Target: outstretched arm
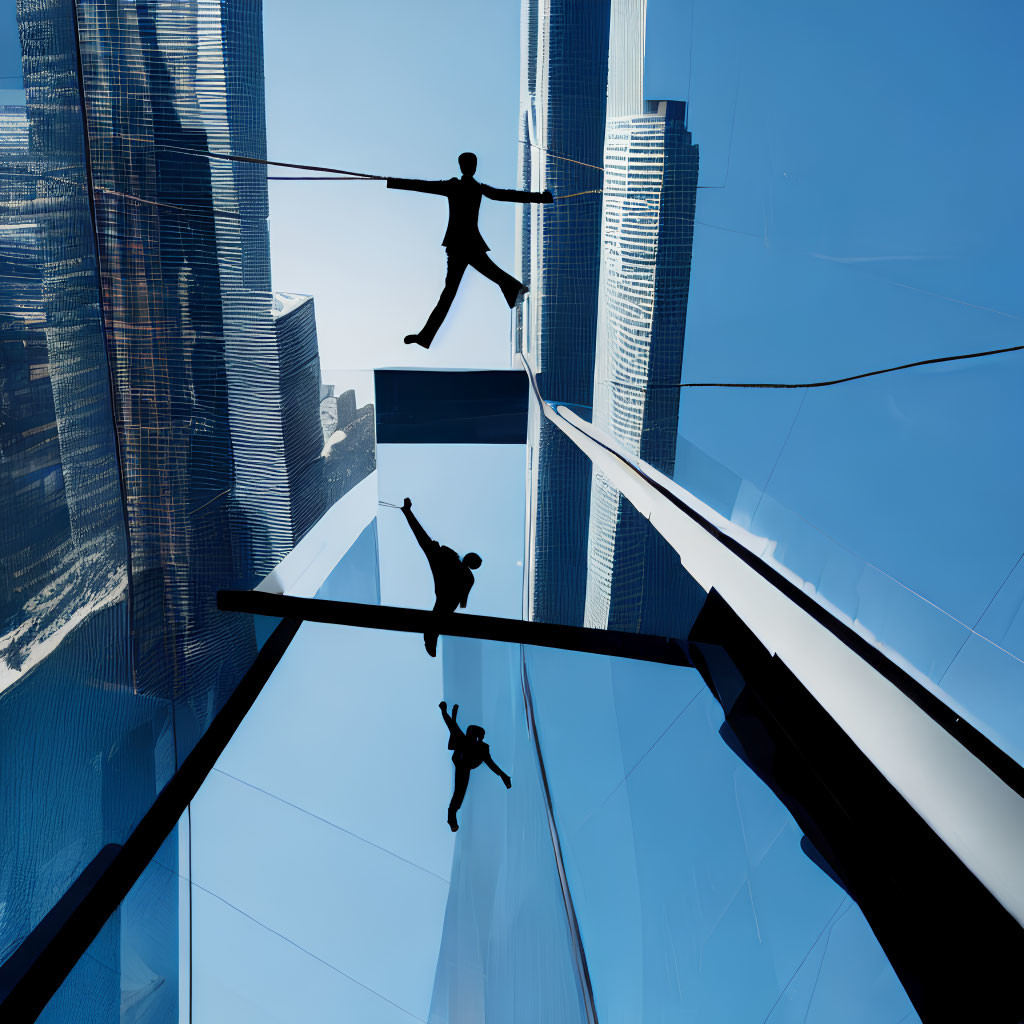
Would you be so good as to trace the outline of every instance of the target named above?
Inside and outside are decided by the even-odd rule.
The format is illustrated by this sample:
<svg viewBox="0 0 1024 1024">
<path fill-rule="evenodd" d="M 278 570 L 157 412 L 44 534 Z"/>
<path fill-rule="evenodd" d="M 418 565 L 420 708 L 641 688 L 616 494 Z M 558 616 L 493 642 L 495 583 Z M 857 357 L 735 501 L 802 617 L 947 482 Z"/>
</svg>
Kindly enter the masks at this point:
<svg viewBox="0 0 1024 1024">
<path fill-rule="evenodd" d="M 411 500 L 407 497 L 404 501 L 402 511 L 419 545 L 428 556 L 429 559 L 432 550 L 432 546 L 436 546 L 437 542 L 431 539 L 412 512 Z"/>
<path fill-rule="evenodd" d="M 507 189 L 500 189 L 481 183 L 481 189 L 484 196 L 493 200 L 526 203 L 550 203 L 554 200 L 551 192 L 547 190 L 540 193 Z"/>
<path fill-rule="evenodd" d="M 439 705 L 443 718 L 449 730 L 451 739 L 463 736 L 461 728 L 457 724 L 456 719 L 459 705 L 454 704 L 450 716 L 447 710 L 447 702 L 441 701 Z M 453 745 L 450 741 L 448 749 L 454 749 Z"/>
<path fill-rule="evenodd" d="M 493 772 L 501 778 L 507 788 L 511 787 L 511 778 L 499 768 L 493 760 L 489 753 L 484 757 L 484 761 Z"/>
<path fill-rule="evenodd" d="M 446 195 L 448 183 L 444 181 L 433 181 L 387 177 L 386 182 L 387 188 L 414 191 L 431 194 Z"/>
</svg>

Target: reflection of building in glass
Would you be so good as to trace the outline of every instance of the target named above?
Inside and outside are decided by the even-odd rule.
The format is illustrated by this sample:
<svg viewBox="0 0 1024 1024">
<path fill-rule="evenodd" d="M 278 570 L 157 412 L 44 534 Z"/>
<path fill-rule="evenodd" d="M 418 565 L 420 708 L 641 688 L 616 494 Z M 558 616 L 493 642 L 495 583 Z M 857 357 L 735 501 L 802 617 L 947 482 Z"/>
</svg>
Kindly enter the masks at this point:
<svg viewBox="0 0 1024 1024">
<path fill-rule="evenodd" d="M 276 292 L 273 298 L 273 314 L 280 365 L 280 399 L 266 412 L 280 415 L 285 466 L 285 507 L 289 509 L 275 564 L 302 538 L 321 516 L 325 507 L 325 492 L 320 421 L 319 417 L 320 369 L 313 297 Z"/>
<path fill-rule="evenodd" d="M 606 135 L 600 287 L 593 423 L 619 441 L 627 451 L 670 476 L 673 472 L 678 424 L 679 398 L 699 156 L 686 128 L 684 102 L 648 101 L 644 113 L 610 118 Z M 649 530 L 641 530 L 636 511 L 598 470 L 593 481 L 589 538 L 586 625 L 673 634 L 674 609 L 685 603 L 693 583 L 680 567 L 678 557 Z"/>
<path fill-rule="evenodd" d="M 317 412 L 319 377 L 311 301 L 272 315 L 265 168 L 211 159 L 211 152 L 259 156 L 265 151 L 261 23 L 257 7 L 206 0 L 128 4 L 35 0 L 16 5 L 27 105 L 0 108 L 0 482 L 0 751 L 7 798 L 0 805 L 0 961 L 5 961 L 106 845 L 123 843 L 251 664 L 257 646 L 250 618 L 216 612 L 217 589 L 250 586 L 257 571 L 283 556 L 324 505 Z M 52 1019 L 110 1020 L 125 1006 L 139 1019 L 176 1019 L 177 853 L 165 851 L 157 894 L 171 924 L 157 939 L 146 940 L 145 910 L 125 903 L 90 954 L 96 978 L 74 975 L 81 1005 Z"/>
<path fill-rule="evenodd" d="M 282 558 L 320 505 L 309 489 L 317 471 L 309 453 L 320 443 L 315 408 L 318 383 L 312 309 L 298 310 L 276 323 L 272 313 L 265 171 L 255 166 L 209 158 L 212 152 L 261 157 L 265 152 L 260 22 L 247 7 L 204 2 L 188 8 L 166 3 L 139 7 L 92 5 L 80 13 L 85 88 L 88 108 L 104 299 L 129 520 L 133 616 L 136 621 L 138 686 L 147 692 L 198 696 L 194 712 L 201 723 L 240 677 L 254 652 L 250 623 L 213 614 L 217 589 L 248 585 Z"/>
<path fill-rule="evenodd" d="M 5 163 L 19 155 L 27 155 L 29 144 L 28 118 L 26 108 L 21 105 L 0 105 L 0 152 Z"/>
<path fill-rule="evenodd" d="M 276 371 L 265 243 L 243 260 L 242 238 L 252 245 L 265 215 L 249 171 L 209 159 L 206 152 L 240 150 L 258 156 L 262 138 L 251 87 L 261 70 L 259 34 L 251 29 L 232 40 L 237 15 L 203 4 L 203 11 L 164 4 L 135 7 L 96 4 L 80 9 L 82 58 L 98 228 L 100 270 L 129 528 L 131 607 L 135 635 L 137 687 L 146 693 L 196 699 L 194 728 L 228 692 L 256 651 L 250 625 L 214 615 L 216 590 L 249 582 L 263 532 L 247 513 L 246 499 L 257 456 L 246 451 L 245 428 L 267 464 L 281 461 L 280 433 L 240 405 L 238 378 L 247 366 L 248 403 L 263 397 L 263 377 Z M 201 53 L 221 53 L 221 60 L 200 59 Z"/>
<path fill-rule="evenodd" d="M 5 781 L 0 810 L 0 901 L 0 960 L 6 960 L 48 913 L 106 843 L 123 843 L 175 766 L 171 704 L 134 693 L 126 588 L 127 548 L 97 270 L 95 236 L 91 219 L 71 5 L 51 2 L 18 5 L 26 104 L 20 113 L 7 108 L 0 119 L 0 303 L 2 328 L 0 449 L 2 601 L 0 613 L 0 773 Z M 93 1006 L 64 1019 L 115 1019 L 121 1005 L 119 926 L 131 923 L 117 914 L 99 944 L 106 959 L 85 966 L 84 989 L 93 993 Z"/>
<path fill-rule="evenodd" d="M 521 312 L 517 343 L 538 370 L 543 394 L 550 399 L 587 407 L 591 404 L 599 270 L 601 162 L 608 83 L 609 0 L 584 4 L 568 0 L 523 0 L 520 124 L 520 187 L 535 190 L 550 189 L 557 201 L 549 205 L 531 204 L 517 209 L 519 240 L 516 272 L 531 290 Z M 561 472 L 548 463 L 548 448 L 533 437 L 531 451 L 535 535 L 529 551 L 527 613 L 531 618 L 575 624 L 582 621 L 585 595 L 585 526 L 590 489 L 590 469 L 584 466 L 578 475 Z"/>
<path fill-rule="evenodd" d="M 334 385 L 324 385 L 321 390 L 320 414 L 323 442 L 323 466 L 327 506 L 332 505 L 374 470 L 376 466 L 374 404 L 369 403 L 357 408 L 355 389 L 349 389 L 336 397 Z"/>
<path fill-rule="evenodd" d="M 69 554 L 71 537 L 46 339 L 40 226 L 34 209 L 35 183 L 30 170 L 28 119 L 25 106 L 0 106 L 0 159 L 4 167 L 0 187 L 0 288 L 4 297 L 0 311 L 0 492 L 3 496 L 4 514 L 0 524 L 0 622 L 20 620 L 22 607 L 40 590 Z M 10 668 L 21 668 L 28 644 L 10 637 L 3 656 Z"/>
</svg>

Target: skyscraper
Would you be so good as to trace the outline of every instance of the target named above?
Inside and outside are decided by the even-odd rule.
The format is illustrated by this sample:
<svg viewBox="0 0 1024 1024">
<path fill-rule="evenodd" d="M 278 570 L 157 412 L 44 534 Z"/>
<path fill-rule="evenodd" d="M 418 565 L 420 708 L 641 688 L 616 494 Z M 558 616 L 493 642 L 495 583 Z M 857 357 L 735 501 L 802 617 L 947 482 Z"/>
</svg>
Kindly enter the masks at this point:
<svg viewBox="0 0 1024 1024">
<path fill-rule="evenodd" d="M 148 693 L 183 695 L 199 729 L 247 667 L 255 651 L 249 622 L 214 614 L 217 589 L 250 585 L 286 554 L 295 538 L 293 481 L 304 491 L 310 474 L 291 472 L 319 442 L 316 406 L 319 381 L 310 390 L 307 377 L 318 377 L 311 309 L 299 316 L 301 342 L 287 317 L 278 330 L 272 311 L 265 169 L 223 156 L 266 157 L 261 20 L 258 5 L 203 2 L 190 6 L 162 2 L 137 8 L 101 3 L 80 5 L 79 24 L 108 346 L 113 356 L 114 395 L 129 515 L 133 617 L 138 622 L 137 685 Z M 289 365 L 294 341 L 303 349 L 302 368 Z M 304 396 L 310 407 L 305 416 L 298 407 Z"/>
<path fill-rule="evenodd" d="M 669 476 L 673 473 L 698 168 L 698 150 L 686 128 L 685 103 L 675 101 L 647 101 L 644 112 L 609 118 L 606 136 L 600 286 L 593 424 L 617 439 L 626 450 Z M 695 603 L 686 598 L 692 587 L 675 554 L 666 546 L 647 550 L 659 541 L 653 531 L 641 528 L 635 511 L 597 469 L 593 480 L 589 532 L 586 625 L 673 634 L 677 610 Z"/>
<path fill-rule="evenodd" d="M 251 618 L 216 611 L 217 589 L 250 586 L 257 572 L 284 554 L 321 506 L 316 340 L 309 302 L 274 323 L 270 286 L 265 169 L 219 158 L 265 156 L 261 17 L 258 3 L 25 0 L 16 6 L 26 107 L 0 111 L 0 473 L 5 513 L 0 531 L 0 766 L 7 783 L 1 809 L 0 897 L 8 908 L 0 924 L 0 963 L 18 947 L 105 848 L 125 842 L 251 664 L 257 648 Z M 178 939 L 169 933 L 157 977 L 135 970 L 128 902 L 89 955 L 97 973 L 92 1012 L 75 1020 L 107 1020 L 151 982 L 168 1005 L 178 997 L 172 974 Z M 170 849 L 158 887 L 173 918 L 177 905 L 176 851 Z"/>
<path fill-rule="evenodd" d="M 98 289 L 96 252 L 83 154 L 83 130 L 74 56 L 74 31 L 68 10 L 55 3 L 36 3 L 19 10 L 25 106 L 6 106 L 0 121 L 3 203 L 0 219 L 4 257 L 0 280 L 4 311 L 3 452 L 0 463 L 7 512 L 2 539 L 4 621 L 0 629 L 0 686 L 10 686 L 28 672 L 84 617 L 123 599 L 126 582 L 125 526 Z"/>
<path fill-rule="evenodd" d="M 601 162 L 608 83 L 609 0 L 524 0 L 522 14 L 520 135 L 520 188 L 552 190 L 554 204 L 517 209 L 518 236 L 517 274 L 531 290 L 519 314 L 516 345 L 534 365 L 545 398 L 588 408 L 591 404 L 599 270 Z M 526 612 L 533 619 L 574 624 L 582 621 L 585 596 L 585 527 L 590 488 L 590 470 L 584 459 L 571 473 L 555 450 L 563 446 L 541 423 L 531 432 L 531 499 L 535 532 L 528 552 Z M 575 452 L 565 456 L 576 463 Z"/>
<path fill-rule="evenodd" d="M 309 530 L 322 515 L 326 505 L 325 461 L 322 456 L 323 442 L 320 418 L 320 398 L 321 380 L 314 303 L 312 296 L 275 292 L 273 298 L 273 314 L 280 364 L 280 390 L 283 401 L 267 410 L 272 415 L 278 412 L 282 420 L 282 437 L 286 474 L 286 499 L 288 512 L 275 563 L 280 560 Z"/>
<path fill-rule="evenodd" d="M 0 621 L 21 618 L 22 605 L 47 583 L 52 572 L 68 556 L 71 536 L 46 342 L 40 227 L 34 206 L 35 186 L 30 170 L 28 120 L 25 106 L 0 106 L 0 158 L 6 170 L 0 181 L 0 202 L 5 213 L 0 220 L 0 283 L 5 299 L 0 314 L 0 491 L 4 496 L 4 514 L 0 528 Z M 25 643 L 12 641 L 4 660 L 19 663 L 25 656 Z"/>
</svg>

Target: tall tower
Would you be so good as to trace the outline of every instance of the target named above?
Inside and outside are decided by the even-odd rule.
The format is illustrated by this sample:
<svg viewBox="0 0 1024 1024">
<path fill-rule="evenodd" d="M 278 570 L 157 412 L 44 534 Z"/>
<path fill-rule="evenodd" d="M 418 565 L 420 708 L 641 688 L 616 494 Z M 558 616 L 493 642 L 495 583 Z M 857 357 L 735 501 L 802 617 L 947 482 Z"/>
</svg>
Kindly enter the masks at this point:
<svg viewBox="0 0 1024 1024">
<path fill-rule="evenodd" d="M 523 309 L 522 344 L 540 377 L 544 396 L 572 404 L 590 405 L 599 266 L 601 163 L 608 83 L 608 43 L 611 0 L 524 0 L 522 51 L 520 128 L 520 184 L 523 188 L 552 190 L 554 204 L 527 204 L 518 209 L 520 243 L 517 270 L 531 291 Z"/>
<path fill-rule="evenodd" d="M 593 422 L 620 442 L 630 452 L 670 477 L 673 472 L 698 170 L 698 150 L 686 128 L 685 104 L 677 101 L 647 101 L 643 113 L 609 117 L 604 154 L 605 175 Z M 678 560 L 598 470 L 593 479 L 590 512 L 586 621 L 589 626 L 672 634 L 675 614 L 698 598 Z"/>
<path fill-rule="evenodd" d="M 522 9 L 521 100 L 519 129 L 520 187 L 535 190 L 550 189 L 556 198 L 551 205 L 528 204 L 517 210 L 518 237 L 517 273 L 531 290 L 518 314 L 517 345 L 536 371 L 544 398 L 583 407 L 591 406 L 599 273 L 601 164 L 608 86 L 610 0 L 524 0 Z M 531 535 L 528 547 L 526 614 L 536 620 L 574 624 L 582 622 L 585 596 L 585 528 L 590 488 L 590 465 L 541 421 L 531 425 L 529 452 L 531 480 Z"/>
<path fill-rule="evenodd" d="M 22 105 L 0 105 L 0 205 L 0 292 L 4 297 L 0 309 L 0 487 L 4 510 L 0 522 L 0 623 L 21 622 L 25 604 L 44 588 L 69 554 L 71 535 L 46 341 L 42 249 L 26 107 Z M 20 666 L 27 645 L 3 636 L 4 662 Z"/>
<path fill-rule="evenodd" d="M 256 653 L 249 621 L 216 614 L 216 590 L 249 585 L 286 555 L 295 541 L 288 453 L 304 429 L 310 447 L 322 447 L 316 412 L 318 386 L 304 391 L 311 405 L 305 418 L 287 393 L 306 379 L 286 364 L 290 334 L 278 332 L 272 310 L 265 168 L 222 157 L 265 158 L 261 8 L 255 0 L 226 4 L 210 0 L 124 5 L 86 0 L 78 8 L 106 329 L 128 517 L 138 685 L 146 693 L 182 696 L 200 731 Z"/>
<path fill-rule="evenodd" d="M 321 380 L 314 301 L 311 296 L 275 292 L 273 296 L 273 315 L 281 367 L 280 378 L 281 406 L 278 411 L 282 422 L 283 451 L 286 470 L 287 500 L 283 510 L 284 533 L 280 558 L 312 528 L 324 512 L 326 503 L 325 459 L 321 455 L 324 444 L 320 418 L 320 400 Z"/>
</svg>

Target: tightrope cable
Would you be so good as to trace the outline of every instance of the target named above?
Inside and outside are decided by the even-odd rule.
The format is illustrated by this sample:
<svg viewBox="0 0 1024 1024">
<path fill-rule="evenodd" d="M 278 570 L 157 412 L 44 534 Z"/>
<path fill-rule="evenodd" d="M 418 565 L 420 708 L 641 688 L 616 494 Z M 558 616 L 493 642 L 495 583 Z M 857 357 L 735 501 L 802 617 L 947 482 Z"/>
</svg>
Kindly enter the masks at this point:
<svg viewBox="0 0 1024 1024">
<path fill-rule="evenodd" d="M 156 143 L 148 139 L 127 135 L 120 136 L 131 141 L 143 142 L 168 151 L 208 157 L 214 159 L 258 165 L 279 167 L 320 172 L 324 174 L 341 175 L 348 179 L 373 180 L 386 180 L 386 176 L 315 165 L 305 165 L 206 150 L 182 147 L 166 143 Z"/>
<path fill-rule="evenodd" d="M 555 159 L 600 171 L 605 174 L 605 168 L 601 165 L 597 165 L 567 157 L 554 151 L 528 141 L 524 139 L 518 139 L 519 144 L 531 147 L 547 154 Z M 699 189 L 712 188 L 725 188 L 724 184 L 719 186 L 703 185 L 699 185 L 693 186 Z M 571 196 L 557 196 L 554 198 L 568 198 Z M 586 193 L 576 193 L 572 195 L 588 194 Z M 731 157 L 731 141 L 730 143 L 730 159 Z M 653 191 L 658 193 L 658 189 Z"/>
<path fill-rule="evenodd" d="M 686 382 L 678 384 L 642 384 L 625 381 L 607 380 L 607 384 L 644 390 L 655 388 L 728 388 L 751 389 L 800 389 L 826 387 L 922 366 L 987 357 L 1024 350 L 1024 344 L 998 349 L 925 359 L 830 380 L 796 383 L 701 382 Z"/>
<path fill-rule="evenodd" d="M 679 387 L 714 387 L 747 388 L 793 389 L 825 387 L 921 366 L 986 357 L 1024 350 L 1024 344 L 999 349 L 926 359 L 829 380 L 803 383 L 721 383 L 712 382 L 684 383 Z"/>
</svg>

